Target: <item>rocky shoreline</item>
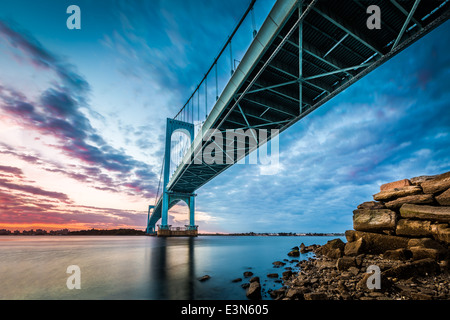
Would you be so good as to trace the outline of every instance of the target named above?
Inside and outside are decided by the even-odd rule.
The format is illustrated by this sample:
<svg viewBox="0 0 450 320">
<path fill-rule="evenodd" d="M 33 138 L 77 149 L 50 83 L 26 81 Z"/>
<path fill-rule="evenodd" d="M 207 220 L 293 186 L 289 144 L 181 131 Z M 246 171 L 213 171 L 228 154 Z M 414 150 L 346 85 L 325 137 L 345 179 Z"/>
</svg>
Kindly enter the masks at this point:
<svg viewBox="0 0 450 320">
<path fill-rule="evenodd" d="M 360 254 L 356 256 L 347 256 L 343 254 L 346 243 L 339 239 L 329 241 L 326 245 L 314 248 L 315 257 L 300 261 L 297 265 L 300 271 L 283 280 L 283 286 L 279 289 L 269 291 L 270 296 L 276 300 L 450 300 L 450 275 L 447 263 L 441 263 L 429 258 L 417 260 L 399 260 L 379 254 Z M 375 288 L 371 289 L 367 284 L 369 277 L 374 274 L 368 271 L 369 266 L 378 266 L 380 270 L 380 289 Z M 337 252 L 336 248 L 342 252 L 342 256 L 338 258 L 332 256 Z M 330 257 L 327 255 L 331 252 L 335 252 Z"/>
<path fill-rule="evenodd" d="M 450 300 L 450 172 L 434 176 L 423 176 L 401 180 L 385 184 L 380 187 L 380 192 L 373 195 L 373 201 L 365 202 L 359 205 L 353 213 L 353 230 L 346 230 L 345 235 L 347 243 L 338 238 L 330 241 L 324 245 L 301 246 L 293 248 L 286 254 L 290 257 L 297 257 L 304 253 L 313 252 L 315 256 L 298 262 L 295 266 L 300 270 L 292 273 L 292 267 L 287 267 L 281 279 L 282 285 L 280 289 L 267 291 L 274 300 Z M 260 299 L 262 294 L 258 276 L 253 278 L 246 289 L 248 299 Z M 284 266 L 284 262 L 278 261 L 273 264 L 279 267 Z"/>
</svg>

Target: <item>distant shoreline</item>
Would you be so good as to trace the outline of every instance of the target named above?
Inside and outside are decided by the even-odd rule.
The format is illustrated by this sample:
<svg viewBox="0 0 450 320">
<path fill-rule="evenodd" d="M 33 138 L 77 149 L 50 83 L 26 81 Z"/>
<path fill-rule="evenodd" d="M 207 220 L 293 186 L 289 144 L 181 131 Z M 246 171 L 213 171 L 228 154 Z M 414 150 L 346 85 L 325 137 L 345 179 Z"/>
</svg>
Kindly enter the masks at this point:
<svg viewBox="0 0 450 320">
<path fill-rule="evenodd" d="M 39 229 L 35 230 L 24 230 L 23 232 L 6 230 L 0 230 L 0 235 L 17 236 L 17 235 L 36 236 L 40 236 L 44 235 L 51 236 L 75 236 L 84 235 L 107 236 L 115 235 L 120 236 L 147 236 L 145 231 L 133 229 L 114 229 L 108 230 L 100 229 L 96 229 L 73 231 L 66 229 L 54 231 L 47 231 Z M 198 236 L 344 236 L 344 233 L 297 233 L 289 232 L 267 233 L 259 233 L 249 232 L 247 233 L 199 233 Z"/>
</svg>

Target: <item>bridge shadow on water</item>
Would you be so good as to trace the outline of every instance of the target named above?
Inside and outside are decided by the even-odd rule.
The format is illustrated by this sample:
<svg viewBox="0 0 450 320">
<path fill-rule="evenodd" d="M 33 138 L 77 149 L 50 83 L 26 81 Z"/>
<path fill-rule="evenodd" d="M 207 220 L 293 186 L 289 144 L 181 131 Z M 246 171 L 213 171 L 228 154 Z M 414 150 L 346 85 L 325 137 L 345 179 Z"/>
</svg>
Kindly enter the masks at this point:
<svg viewBox="0 0 450 320">
<path fill-rule="evenodd" d="M 194 238 L 154 238 L 158 242 L 157 247 L 152 248 L 149 259 L 151 295 L 154 299 L 167 300 L 190 300 L 195 299 L 195 282 L 198 282 L 195 275 L 195 251 Z"/>
<path fill-rule="evenodd" d="M 271 299 L 268 293 L 269 288 L 273 290 L 282 286 L 274 279 L 268 278 L 266 274 L 275 272 L 281 275 L 285 268 L 275 269 L 271 262 L 288 257 L 282 248 L 290 248 L 294 245 L 298 245 L 296 237 L 209 237 L 187 238 L 163 238 L 151 237 L 152 245 L 148 250 L 145 259 L 148 272 L 140 286 L 142 290 L 140 296 L 146 299 L 162 300 L 246 300 L 246 290 L 240 286 L 249 282 L 250 277 L 244 277 L 244 272 L 250 271 L 256 276 L 260 277 L 263 290 L 263 299 Z M 295 269 L 295 262 L 286 262 L 286 266 Z M 210 275 L 209 279 L 202 281 L 198 280 L 205 275 Z M 303 256 L 298 259 L 307 259 L 308 255 Z M 232 281 L 241 277 L 240 281 Z"/>
</svg>

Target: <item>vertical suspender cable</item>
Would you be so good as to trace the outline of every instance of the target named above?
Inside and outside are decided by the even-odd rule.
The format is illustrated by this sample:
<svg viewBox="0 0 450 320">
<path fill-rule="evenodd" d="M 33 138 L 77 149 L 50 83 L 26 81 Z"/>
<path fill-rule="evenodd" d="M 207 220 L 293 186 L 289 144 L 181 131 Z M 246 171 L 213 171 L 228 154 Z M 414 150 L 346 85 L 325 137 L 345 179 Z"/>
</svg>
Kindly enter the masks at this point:
<svg viewBox="0 0 450 320">
<path fill-rule="evenodd" d="M 251 11 L 252 23 L 253 33 L 252 31 L 253 37 L 254 38 L 255 38 L 257 34 L 256 28 L 255 17 L 254 11 L 254 7 L 252 7 Z"/>
<path fill-rule="evenodd" d="M 232 41 L 230 38 L 229 42 L 230 52 L 230 62 L 231 74 L 232 76 L 234 72 L 233 63 L 232 47 Z"/>
<path fill-rule="evenodd" d="M 217 62 L 216 62 L 215 66 L 215 70 L 216 86 L 216 101 L 217 101 L 219 97 L 218 94 L 218 71 Z"/>
</svg>

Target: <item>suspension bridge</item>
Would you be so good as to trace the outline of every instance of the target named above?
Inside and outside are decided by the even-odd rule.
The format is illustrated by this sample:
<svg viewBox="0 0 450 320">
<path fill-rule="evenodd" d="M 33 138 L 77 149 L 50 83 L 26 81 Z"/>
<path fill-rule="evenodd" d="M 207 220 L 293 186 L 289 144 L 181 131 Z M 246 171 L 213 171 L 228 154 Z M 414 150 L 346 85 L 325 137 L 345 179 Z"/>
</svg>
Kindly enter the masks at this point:
<svg viewBox="0 0 450 320">
<path fill-rule="evenodd" d="M 255 144 L 249 141 L 256 141 L 256 146 L 260 147 L 321 106 L 447 20 L 450 14 L 450 1 L 392 0 L 367 1 L 363 0 L 278 0 L 258 30 L 255 25 L 254 12 L 256 0 L 252 0 L 247 9 L 206 73 L 175 117 L 167 119 L 165 152 L 155 204 L 149 206 L 147 221 L 147 233 L 162 236 L 196 236 L 199 228 L 195 223 L 195 191 L 255 150 Z M 189 207 L 189 226 L 173 229 L 168 223 L 168 210 L 180 201 L 184 201 Z M 251 42 L 240 60 L 236 59 L 233 49 L 244 26 L 247 30 L 251 19 Z M 232 138 L 216 139 L 216 132 L 224 133 L 231 131 L 241 134 L 244 129 L 246 142 L 240 145 Z M 373 28 L 368 21 L 372 13 L 368 8 L 375 4 L 379 10 L 379 25 Z M 220 73 L 222 60 L 227 60 L 228 80 L 220 89 L 219 84 L 224 78 Z M 215 161 L 205 161 L 205 150 L 212 150 L 221 156 L 215 157 Z M 179 133 L 185 137 L 184 146 L 181 140 L 173 142 L 173 136 Z M 266 130 L 266 137 L 257 136 L 256 130 Z M 160 228 L 156 231 L 156 224 L 161 218 Z M 233 151 L 217 153 L 224 150 Z"/>
</svg>

